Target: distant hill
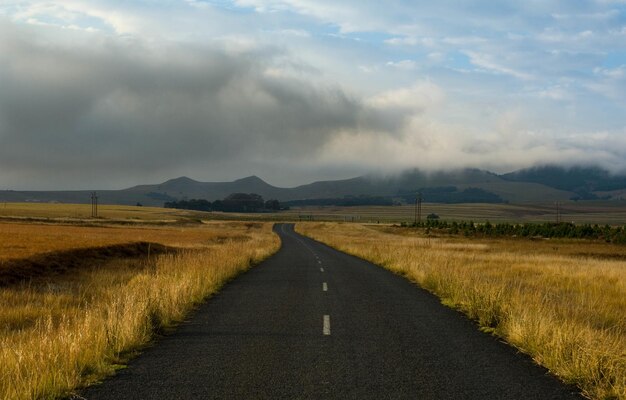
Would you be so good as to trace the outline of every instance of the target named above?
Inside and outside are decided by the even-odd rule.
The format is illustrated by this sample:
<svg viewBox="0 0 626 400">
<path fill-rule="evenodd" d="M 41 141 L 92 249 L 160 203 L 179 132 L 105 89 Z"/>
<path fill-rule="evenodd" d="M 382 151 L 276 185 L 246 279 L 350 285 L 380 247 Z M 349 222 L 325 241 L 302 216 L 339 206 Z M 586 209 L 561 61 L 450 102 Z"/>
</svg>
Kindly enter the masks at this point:
<svg viewBox="0 0 626 400">
<path fill-rule="evenodd" d="M 602 198 L 609 199 L 615 197 L 611 192 L 618 192 L 626 189 L 626 176 L 622 175 L 612 175 L 608 171 L 598 167 L 582 167 L 578 166 L 567 168 L 551 165 L 520 170 L 512 173 L 502 175 L 502 178 L 508 181 L 519 182 L 531 182 L 540 184 L 558 189 L 575 193 L 574 199 L 586 200 Z"/>
<path fill-rule="evenodd" d="M 270 185 L 255 175 L 229 182 L 201 182 L 185 177 L 175 178 L 159 184 L 141 185 L 121 190 L 97 191 L 101 204 L 120 204 L 133 205 L 140 203 L 144 205 L 161 206 L 166 202 L 189 199 L 205 199 L 211 201 L 222 199 L 233 193 L 256 193 L 266 199 L 275 199 L 303 204 L 314 204 L 316 199 L 325 199 L 319 203 L 327 204 L 330 199 L 383 197 L 392 201 L 411 202 L 420 191 L 425 202 L 506 202 L 517 203 L 528 202 L 541 203 L 557 201 L 595 199 L 614 199 L 626 197 L 626 176 L 615 176 L 598 167 L 582 167 L 566 168 L 554 166 L 545 166 L 526 169 L 502 175 L 478 169 L 464 169 L 452 171 L 427 172 L 415 169 L 392 175 L 370 175 L 341 180 L 321 181 L 290 188 L 282 188 Z M 90 191 L 6 191 L 0 191 L 0 202 L 41 202 L 90 203 Z"/>
<path fill-rule="evenodd" d="M 317 199 L 338 199 L 346 197 L 372 196 L 402 199 L 415 196 L 419 192 L 430 192 L 432 196 L 431 201 L 459 202 L 471 195 L 468 202 L 481 198 L 495 202 L 509 201 L 514 202 L 565 200 L 572 196 L 571 192 L 563 191 L 535 183 L 508 181 L 491 172 L 475 169 L 466 169 L 454 171 L 429 173 L 415 169 L 405 171 L 399 174 L 386 176 L 371 175 L 342 180 L 320 181 L 291 188 L 281 188 L 273 186 L 254 176 L 230 182 L 200 182 L 184 177 L 171 180 L 158 185 L 143 185 L 124 190 L 151 198 L 144 203 L 152 204 L 152 200 L 167 201 L 174 199 L 185 199 L 200 198 L 212 201 L 221 199 L 232 193 L 239 192 L 260 194 L 266 199 L 277 199 L 281 201 L 297 201 Z M 432 188 L 453 187 L 458 189 L 445 198 L 440 192 L 435 196 Z M 482 197 L 476 197 L 476 192 L 468 189 L 479 189 L 483 191 Z"/>
<path fill-rule="evenodd" d="M 267 199 L 280 198 L 284 196 L 286 189 L 275 187 L 265 182 L 261 179 L 255 176 L 245 178 L 229 182 L 201 182 L 185 177 L 169 180 L 161 184 L 151 185 L 143 185 L 132 187 L 119 192 L 133 193 L 137 196 L 143 196 L 149 198 L 143 200 L 148 204 L 153 204 L 152 200 L 160 200 L 160 206 L 165 201 L 169 201 L 185 199 L 206 199 L 212 201 L 224 198 L 233 193 L 256 193 L 261 195 Z"/>
</svg>

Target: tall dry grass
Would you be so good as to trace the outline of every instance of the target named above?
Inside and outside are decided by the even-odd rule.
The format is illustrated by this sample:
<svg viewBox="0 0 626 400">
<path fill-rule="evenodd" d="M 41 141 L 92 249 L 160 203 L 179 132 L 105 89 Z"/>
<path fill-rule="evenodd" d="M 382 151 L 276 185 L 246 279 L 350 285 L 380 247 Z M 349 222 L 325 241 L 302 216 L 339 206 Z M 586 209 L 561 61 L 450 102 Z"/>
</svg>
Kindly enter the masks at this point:
<svg viewBox="0 0 626 400">
<path fill-rule="evenodd" d="M 213 227 L 219 240 L 210 242 L 201 249 L 184 250 L 176 254 L 161 255 L 148 260 L 111 260 L 108 265 L 55 280 L 47 285 L 13 287 L 0 289 L 0 399 L 27 399 L 54 398 L 67 395 L 74 389 L 99 379 L 112 372 L 133 351 L 139 349 L 153 338 L 154 333 L 179 321 L 197 304 L 218 290 L 226 281 L 278 250 L 279 240 L 271 231 L 271 224 L 224 223 Z"/>
<path fill-rule="evenodd" d="M 410 236 L 354 224 L 303 223 L 296 225 L 299 232 L 403 275 L 439 296 L 444 304 L 461 310 L 477 321 L 483 329 L 495 333 L 526 353 L 566 382 L 578 385 L 585 394 L 594 399 L 626 399 L 626 263 L 623 259 L 609 260 L 606 248 L 595 244 L 565 242 L 495 241 L 457 238 L 453 239 Z"/>
<path fill-rule="evenodd" d="M 103 226 L 80 226 L 76 225 L 0 222 L 0 269 L 3 261 L 26 258 L 47 253 L 95 247 L 108 246 L 133 242 L 152 242 L 180 248 L 200 248 L 213 242 L 227 239 L 235 233 L 241 236 L 247 234 L 247 225 L 228 224 L 212 222 L 194 226 L 186 226 L 166 225 L 157 227 L 151 226 L 123 226 L 119 225 Z"/>
</svg>

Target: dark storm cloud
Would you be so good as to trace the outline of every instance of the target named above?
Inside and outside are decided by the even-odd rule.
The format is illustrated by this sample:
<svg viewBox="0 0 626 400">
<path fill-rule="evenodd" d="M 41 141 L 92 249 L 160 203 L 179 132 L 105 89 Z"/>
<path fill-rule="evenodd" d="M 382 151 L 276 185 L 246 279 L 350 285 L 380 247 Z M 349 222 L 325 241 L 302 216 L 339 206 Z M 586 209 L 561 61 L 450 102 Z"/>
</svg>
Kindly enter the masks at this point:
<svg viewBox="0 0 626 400">
<path fill-rule="evenodd" d="M 217 169 L 235 159 L 269 158 L 287 155 L 293 160 L 316 151 L 334 134 L 362 128 L 387 131 L 397 129 L 402 125 L 401 118 L 376 118 L 376 112 L 336 87 L 316 83 L 315 78 L 293 65 L 281 66 L 281 52 L 272 48 L 256 48 L 252 50 L 231 50 L 225 45 L 184 45 L 144 43 L 134 40 L 93 35 L 90 40 L 63 46 L 60 40 L 46 41 L 42 34 L 5 23 L 0 28 L 0 133 L 0 167 L 5 178 L 14 179 L 27 169 L 34 176 L 52 169 L 60 176 L 72 176 L 80 180 L 80 169 L 123 178 L 131 171 L 137 174 L 136 182 L 156 170 L 171 170 L 189 165 Z M 57 181 L 48 184 L 66 187 L 79 186 L 83 183 Z"/>
</svg>

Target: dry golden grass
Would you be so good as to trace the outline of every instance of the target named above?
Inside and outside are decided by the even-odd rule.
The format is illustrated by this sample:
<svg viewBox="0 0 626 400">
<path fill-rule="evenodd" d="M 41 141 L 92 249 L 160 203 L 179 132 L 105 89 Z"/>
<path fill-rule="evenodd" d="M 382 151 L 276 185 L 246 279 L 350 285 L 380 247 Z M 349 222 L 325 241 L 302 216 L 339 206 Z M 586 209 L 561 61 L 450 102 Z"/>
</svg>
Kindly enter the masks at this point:
<svg viewBox="0 0 626 400">
<path fill-rule="evenodd" d="M 444 304 L 460 309 L 488 331 L 493 332 L 532 357 L 566 382 L 577 384 L 588 397 L 598 399 L 626 399 L 626 265 L 623 248 L 607 244 L 565 241 L 489 240 L 457 238 L 433 238 L 415 235 L 413 231 L 351 224 L 315 223 L 299 223 L 297 231 L 403 275 L 438 295 Z"/>
<path fill-rule="evenodd" d="M 197 226 L 164 226 L 160 227 L 140 226 L 98 226 L 62 225 L 58 224 L 50 225 L 26 223 L 0 222 L 0 261 L 19 258 L 26 258 L 39 254 L 74 249 L 107 246 L 132 242 L 152 242 L 170 246 L 190 248 L 197 248 L 210 244 L 223 237 L 229 237 L 221 232 L 220 226 L 228 226 L 215 222 L 211 222 Z M 228 232 L 229 228 L 223 229 Z"/>
<path fill-rule="evenodd" d="M 26 399 L 55 398 L 67 395 L 74 389 L 99 379 L 115 370 L 117 364 L 124 361 L 132 351 L 139 349 L 151 339 L 154 333 L 182 319 L 191 308 L 216 291 L 228 280 L 276 251 L 280 241 L 271 231 L 271 224 L 260 224 L 231 222 L 209 224 L 193 229 L 170 228 L 156 229 L 71 227 L 36 225 L 25 227 L 11 225 L 12 229 L 25 231 L 23 238 L 42 236 L 23 252 L 10 247 L 13 255 L 45 252 L 53 241 L 63 241 L 62 249 L 87 243 L 100 245 L 133 239 L 143 234 L 142 240 L 154 240 L 165 244 L 192 247 L 173 253 L 137 259 L 104 261 L 98 267 L 60 276 L 45 284 L 15 285 L 0 289 L 0 399 Z"/>
<path fill-rule="evenodd" d="M 415 216 L 415 205 L 389 206 L 357 206 L 353 207 L 331 206 L 316 206 L 294 207 L 290 210 L 276 213 L 240 213 L 204 212 L 153 207 L 143 207 L 112 205 L 99 205 L 99 219 L 91 219 L 91 206 L 87 204 L 15 203 L 0 203 L 0 219 L 26 219 L 30 218 L 54 221 L 85 222 L 102 224 L 109 222 L 148 223 L 154 224 L 159 223 L 192 220 L 200 218 L 218 220 L 283 221 L 288 220 L 303 221 L 310 217 L 317 221 L 350 221 L 368 223 L 404 222 L 413 223 Z M 556 220 L 556 209 L 552 202 L 541 204 L 528 203 L 512 204 L 449 204 L 423 203 L 422 210 L 423 217 L 434 212 L 443 220 L 451 221 L 500 222 L 551 222 Z M 561 204 L 560 211 L 562 220 L 566 222 L 619 225 L 626 224 L 626 201 L 587 201 L 579 202 L 569 201 Z"/>
<path fill-rule="evenodd" d="M 91 204 L 67 204 L 45 203 L 0 203 L 0 217 L 31 218 L 64 219 L 73 219 L 82 220 L 89 219 L 91 215 Z M 174 221 L 182 217 L 195 214 L 192 212 L 187 212 L 183 210 L 168 209 L 156 207 L 144 207 L 113 205 L 99 205 L 98 210 L 98 216 L 102 219 L 108 219 L 144 221 Z"/>
</svg>

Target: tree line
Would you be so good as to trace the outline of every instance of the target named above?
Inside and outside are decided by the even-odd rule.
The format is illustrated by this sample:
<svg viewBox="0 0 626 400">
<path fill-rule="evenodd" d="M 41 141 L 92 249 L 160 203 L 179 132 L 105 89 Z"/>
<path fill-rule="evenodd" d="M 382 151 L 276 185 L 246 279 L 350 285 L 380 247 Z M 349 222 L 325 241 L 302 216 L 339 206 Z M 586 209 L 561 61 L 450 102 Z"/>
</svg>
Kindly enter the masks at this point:
<svg viewBox="0 0 626 400">
<path fill-rule="evenodd" d="M 163 203 L 165 208 L 184 209 L 188 210 L 205 211 L 240 212 L 263 212 L 283 210 L 286 209 L 278 200 L 272 199 L 265 201 L 261 195 L 250 193 L 234 193 L 221 200 L 216 200 L 212 202 L 205 199 L 196 199 L 172 201 Z"/>
<path fill-rule="evenodd" d="M 595 239 L 613 243 L 626 244 L 626 227 L 614 227 L 609 225 L 587 224 L 578 225 L 564 222 L 556 223 L 523 223 L 519 224 L 505 223 L 499 223 L 493 224 L 489 222 L 483 223 L 465 222 L 450 222 L 433 219 L 428 219 L 427 221 L 409 225 L 414 227 L 423 228 L 429 232 L 433 230 L 439 233 L 455 235 L 460 234 L 467 236 L 498 237 L 506 236 L 511 237 L 569 238 L 584 239 Z"/>
</svg>

